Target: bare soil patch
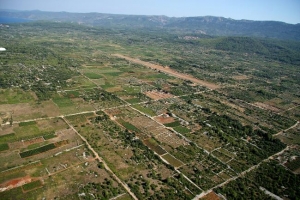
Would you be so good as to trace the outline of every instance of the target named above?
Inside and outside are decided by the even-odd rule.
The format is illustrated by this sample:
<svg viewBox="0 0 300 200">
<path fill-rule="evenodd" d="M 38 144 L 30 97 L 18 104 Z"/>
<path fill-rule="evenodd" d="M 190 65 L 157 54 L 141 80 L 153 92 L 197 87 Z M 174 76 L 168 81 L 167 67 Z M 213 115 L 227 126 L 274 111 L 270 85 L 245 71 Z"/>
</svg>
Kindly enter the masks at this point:
<svg viewBox="0 0 300 200">
<path fill-rule="evenodd" d="M 207 200 L 221 200 L 221 198 L 217 195 L 216 194 L 216 193 L 212 191 L 212 192 L 209 193 L 200 199 Z"/>
<path fill-rule="evenodd" d="M 245 80 L 249 79 L 249 77 L 245 75 L 238 75 L 231 77 L 236 80 Z"/>
<path fill-rule="evenodd" d="M 164 114 L 163 115 L 155 117 L 154 119 L 159 122 L 163 124 L 166 124 L 174 122 L 176 120 L 174 118 Z"/>
<path fill-rule="evenodd" d="M 112 87 L 105 90 L 108 92 L 115 92 L 122 91 L 123 90 L 121 86 L 116 86 L 118 87 Z"/>
<path fill-rule="evenodd" d="M 160 99 L 171 98 L 173 97 L 173 95 L 169 93 L 167 93 L 160 91 L 152 90 L 154 91 L 149 91 L 145 92 L 145 95 L 151 98 L 152 99 L 156 100 Z"/>
<path fill-rule="evenodd" d="M 114 54 L 114 56 L 125 59 L 132 62 L 142 65 L 143 65 L 152 69 L 158 70 L 162 72 L 166 73 L 172 76 L 182 79 L 191 81 L 197 84 L 202 85 L 212 90 L 220 88 L 220 86 L 213 83 L 208 82 L 203 80 L 198 79 L 190 75 L 181 73 L 174 70 L 168 67 L 164 67 L 159 65 L 148 62 L 142 61 L 143 60 L 133 58 L 119 54 Z"/>
<path fill-rule="evenodd" d="M 264 109 L 270 110 L 275 112 L 279 112 L 281 110 L 273 106 L 260 102 L 256 102 L 253 104 Z"/>
<path fill-rule="evenodd" d="M 0 192 L 3 191 L 12 189 L 23 185 L 32 181 L 32 178 L 30 176 L 26 176 L 24 177 L 13 179 L 12 179 L 1 184 L 0 185 Z"/>
<path fill-rule="evenodd" d="M 24 141 L 24 145 L 27 146 L 32 144 L 39 143 L 44 141 L 44 138 L 42 137 L 37 137 L 39 138 L 35 138 L 28 140 Z"/>
<path fill-rule="evenodd" d="M 49 101 L 45 101 L 40 104 L 21 103 L 17 104 L 4 104 L 0 105 L 0 108 L 1 112 L 12 112 L 14 117 L 14 121 L 24 120 L 28 119 L 32 119 L 42 117 L 49 116 L 47 117 L 52 117 L 60 115 L 59 109 L 58 108 L 53 102 Z"/>
</svg>

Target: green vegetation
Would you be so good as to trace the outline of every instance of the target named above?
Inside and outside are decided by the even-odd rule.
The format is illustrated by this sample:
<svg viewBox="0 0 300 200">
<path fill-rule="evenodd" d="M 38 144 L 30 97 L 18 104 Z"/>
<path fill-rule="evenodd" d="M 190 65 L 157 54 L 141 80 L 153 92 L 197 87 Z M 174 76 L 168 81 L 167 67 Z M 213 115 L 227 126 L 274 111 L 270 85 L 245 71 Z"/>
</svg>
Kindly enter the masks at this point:
<svg viewBox="0 0 300 200">
<path fill-rule="evenodd" d="M 187 128 L 182 126 L 177 126 L 172 128 L 174 129 L 174 130 L 180 133 L 185 134 L 190 132 L 191 131 Z"/>
<path fill-rule="evenodd" d="M 35 125 L 36 123 L 36 121 L 30 121 L 26 122 L 20 122 L 19 125 L 20 127 L 24 126 Z"/>
<path fill-rule="evenodd" d="M 68 107 L 73 105 L 73 102 L 68 98 L 62 98 L 58 97 L 53 99 L 54 103 L 58 105 L 58 107 Z"/>
<path fill-rule="evenodd" d="M 65 141 L 61 141 L 56 143 L 51 143 L 38 148 L 37 148 L 23 152 L 20 153 L 21 158 L 24 158 L 39 154 L 56 148 L 60 146 L 66 144 L 64 143 L 68 143 L 68 141 L 67 140 L 63 140 Z"/>
<path fill-rule="evenodd" d="M 9 148 L 8 144 L 6 143 L 2 144 L 0 144 L 0 152 L 3 151 L 10 149 Z"/>
<path fill-rule="evenodd" d="M 170 127 L 175 127 L 180 126 L 180 122 L 178 121 L 174 121 L 176 122 L 173 122 L 165 124 L 165 126 Z"/>
<path fill-rule="evenodd" d="M 139 129 L 130 123 L 125 121 L 121 119 L 120 119 L 117 121 L 127 129 L 130 131 L 135 132 L 141 132 Z"/>
<path fill-rule="evenodd" d="M 33 190 L 42 186 L 42 184 L 40 180 L 36 180 L 38 181 L 34 181 L 26 184 L 22 186 L 22 187 L 24 191 L 29 191 Z"/>
<path fill-rule="evenodd" d="M 45 135 L 42 137 L 46 140 L 48 140 L 56 137 L 58 136 L 54 133 L 49 134 Z"/>
<path fill-rule="evenodd" d="M 269 199 L 260 186 L 282 198 L 297 199 L 299 195 L 299 142 L 299 96 L 300 87 L 299 76 L 299 42 L 294 42 L 262 38 L 227 36 L 217 37 L 202 34 L 192 28 L 191 23 L 183 24 L 188 30 L 174 29 L 179 22 L 174 21 L 173 28 L 139 29 L 119 27 L 112 29 L 97 27 L 100 21 L 91 26 L 60 22 L 34 22 L 23 24 L 14 24 L 7 28 L 0 27 L 0 46 L 5 46 L 8 50 L 0 53 L 0 152 L 0 184 L 4 184 L 11 180 L 29 177 L 41 177 L 41 181 L 37 181 L 1 193 L 4 199 L 38 199 L 47 194 L 47 199 L 87 198 L 102 199 L 111 199 L 124 193 L 124 199 L 130 197 L 114 179 L 114 175 L 124 182 L 139 199 L 193 199 L 198 193 L 212 189 L 230 199 Z M 189 75 L 201 80 L 198 84 L 184 78 L 177 78 L 142 65 L 136 59 L 162 66 L 166 69 L 175 70 L 183 76 Z M 97 161 L 93 152 L 97 152 L 105 164 Z M 133 59 L 122 59 L 115 54 L 124 55 Z M 214 188 L 228 180 L 228 184 Z M 240 176 L 237 180 L 229 178 Z M 85 139 L 80 138 L 77 132 Z"/>
<path fill-rule="evenodd" d="M 154 111 L 149 108 L 139 105 L 133 105 L 133 107 L 146 114 L 150 116 L 155 116 L 156 114 Z"/>
<path fill-rule="evenodd" d="M 94 73 L 84 73 L 84 75 L 91 79 L 97 79 L 102 78 L 102 76 L 98 74 Z"/>
<path fill-rule="evenodd" d="M 21 158 L 24 158 L 39 154 L 53 149 L 56 148 L 55 144 L 53 143 L 49 144 L 48 144 L 44 146 L 38 148 L 23 152 L 20 153 Z"/>
<path fill-rule="evenodd" d="M 164 159 L 174 167 L 179 167 L 183 165 L 183 163 L 179 160 L 175 158 L 169 154 L 167 154 L 163 156 L 162 155 L 163 159 Z"/>
<path fill-rule="evenodd" d="M 8 142 L 13 140 L 15 137 L 15 133 L 8 133 L 10 134 L 1 135 L 0 138 L 0 143 Z"/>
</svg>

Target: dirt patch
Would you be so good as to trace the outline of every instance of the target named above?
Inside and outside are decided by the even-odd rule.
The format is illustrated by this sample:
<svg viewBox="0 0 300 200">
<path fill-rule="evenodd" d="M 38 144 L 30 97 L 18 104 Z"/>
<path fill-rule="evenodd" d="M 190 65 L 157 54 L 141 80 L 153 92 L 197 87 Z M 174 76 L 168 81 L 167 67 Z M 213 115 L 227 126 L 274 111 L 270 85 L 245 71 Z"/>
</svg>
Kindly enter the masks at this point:
<svg viewBox="0 0 300 200">
<path fill-rule="evenodd" d="M 49 117 L 54 117 L 60 115 L 59 109 L 58 108 L 53 102 L 49 101 L 44 101 L 43 103 L 39 104 L 22 103 L 16 104 L 4 104 L 0 105 L 0 108 L 1 112 L 13 112 L 13 115 L 14 121 L 21 121 L 23 120 L 36 118 L 48 116 Z"/>
<path fill-rule="evenodd" d="M 237 76 L 232 76 L 233 79 L 238 80 L 245 80 L 249 79 L 249 77 L 245 75 L 235 75 Z"/>
<path fill-rule="evenodd" d="M 23 185 L 32 181 L 32 178 L 29 176 L 25 176 L 25 177 L 13 179 L 6 182 L 2 184 L 0 184 L 0 192 L 3 191 L 12 189 Z"/>
<path fill-rule="evenodd" d="M 165 92 L 153 90 L 153 91 L 144 92 L 146 93 L 144 94 L 152 99 L 156 100 L 160 99 L 171 98 L 173 97 L 173 95 L 169 93 L 165 93 Z"/>
<path fill-rule="evenodd" d="M 154 119 L 159 122 L 163 124 L 166 124 L 174 122 L 176 120 L 174 118 L 169 116 L 165 114 L 163 114 L 163 115 L 155 117 Z"/>
<path fill-rule="evenodd" d="M 37 137 L 39 138 L 35 138 L 28 140 L 24 141 L 24 145 L 27 146 L 32 144 L 39 143 L 44 141 L 44 138 L 42 137 Z"/>
<path fill-rule="evenodd" d="M 203 80 L 198 79 L 190 75 L 181 73 L 174 70 L 168 67 L 165 67 L 147 62 L 144 61 L 119 54 L 114 54 L 114 56 L 125 59 L 132 62 L 142 65 L 143 65 L 152 69 L 158 70 L 162 72 L 166 73 L 172 76 L 182 79 L 191 81 L 194 83 L 205 86 L 206 87 L 213 90 L 216 89 L 220 88 L 220 86 L 213 83 L 208 82 Z"/>
<path fill-rule="evenodd" d="M 115 87 L 112 87 L 105 90 L 108 92 L 116 92 L 124 90 L 119 86 Z"/>
<path fill-rule="evenodd" d="M 215 192 L 211 192 L 209 193 L 200 199 L 207 200 L 221 200 L 221 199 Z"/>
<path fill-rule="evenodd" d="M 276 112 L 279 112 L 281 110 L 273 106 L 260 102 L 256 102 L 253 104 L 261 108 L 269 110 Z"/>
</svg>

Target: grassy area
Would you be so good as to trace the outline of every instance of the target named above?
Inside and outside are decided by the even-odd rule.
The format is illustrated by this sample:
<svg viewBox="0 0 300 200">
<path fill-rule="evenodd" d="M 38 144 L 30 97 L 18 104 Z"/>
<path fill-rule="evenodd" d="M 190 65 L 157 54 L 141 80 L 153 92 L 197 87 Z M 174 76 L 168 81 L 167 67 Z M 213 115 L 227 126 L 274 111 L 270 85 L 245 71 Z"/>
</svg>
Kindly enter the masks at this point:
<svg viewBox="0 0 300 200">
<path fill-rule="evenodd" d="M 23 152 L 20 153 L 20 157 L 23 158 L 28 157 L 39 154 L 44 152 L 49 151 L 53 149 L 57 148 L 63 145 L 68 143 L 68 140 L 62 140 L 64 141 L 60 141 L 55 143 L 51 143 L 38 148 L 37 148 Z M 35 144 L 33 145 L 37 145 L 39 144 Z"/>
<path fill-rule="evenodd" d="M 35 155 L 51 150 L 56 148 L 55 144 L 53 143 L 49 144 L 48 144 L 44 146 L 34 149 L 23 152 L 20 153 L 21 158 L 29 157 Z"/>
<path fill-rule="evenodd" d="M 149 147 L 149 148 L 157 153 L 157 154 L 162 155 L 166 153 L 167 153 L 163 148 L 159 146 L 157 142 L 152 138 L 148 139 L 143 141 L 145 145 Z"/>
<path fill-rule="evenodd" d="M 5 144 L 0 144 L 0 151 L 4 151 L 9 149 L 9 147 L 7 143 L 3 143 Z"/>
<path fill-rule="evenodd" d="M 15 133 L 9 133 L 11 134 L 1 135 L 0 138 L 0 143 L 3 143 L 11 141 L 15 139 Z"/>
<path fill-rule="evenodd" d="M 180 126 L 180 122 L 178 121 L 174 121 L 176 122 L 173 122 L 165 124 L 164 125 L 168 127 L 173 127 Z"/>
<path fill-rule="evenodd" d="M 43 137 L 46 141 L 47 140 L 57 137 L 55 133 L 51 133 L 51 134 L 44 135 Z"/>
<path fill-rule="evenodd" d="M 75 90 L 73 91 L 66 91 L 67 97 L 72 98 L 78 98 L 80 96 L 80 92 Z"/>
<path fill-rule="evenodd" d="M 54 103 L 58 105 L 57 106 L 61 108 L 62 107 L 69 107 L 74 105 L 72 101 L 68 98 L 60 97 L 57 97 L 53 98 Z"/>
<path fill-rule="evenodd" d="M 125 101 L 131 104 L 140 103 L 141 102 L 139 98 L 133 98 L 131 99 L 125 99 Z"/>
<path fill-rule="evenodd" d="M 85 76 L 91 79 L 96 79 L 103 78 L 103 76 L 95 73 L 93 73 L 89 72 L 91 73 L 84 73 Z"/>
<path fill-rule="evenodd" d="M 33 96 L 28 92 L 26 92 L 20 89 L 10 89 L 2 90 L 1 88 L 0 93 L 0 105 L 3 104 L 11 104 L 24 103 L 33 102 L 34 100 Z"/>
<path fill-rule="evenodd" d="M 190 132 L 191 131 L 187 128 L 182 126 L 177 126 L 172 128 L 174 129 L 174 130 L 182 134 L 185 134 Z"/>
<path fill-rule="evenodd" d="M 151 116 L 156 116 L 156 113 L 152 110 L 149 108 L 139 105 L 134 105 L 131 107 L 133 107 L 137 109 L 143 113 L 144 113 Z"/>
<path fill-rule="evenodd" d="M 41 181 L 39 180 L 35 181 L 34 181 L 26 184 L 22 186 L 23 190 L 26 191 L 30 191 L 40 187 L 43 185 Z"/>
<path fill-rule="evenodd" d="M 35 125 L 36 123 L 36 121 L 31 121 L 27 122 L 20 122 L 19 125 L 20 127 L 23 126 Z"/>
<path fill-rule="evenodd" d="M 162 155 L 163 159 L 164 159 L 174 167 L 179 167 L 183 165 L 185 163 L 183 163 L 179 160 L 169 154 L 167 154 L 163 156 Z"/>
<path fill-rule="evenodd" d="M 133 125 L 132 124 L 121 119 L 116 120 L 127 129 L 130 131 L 131 131 L 139 133 L 141 132 L 138 128 Z"/>
</svg>

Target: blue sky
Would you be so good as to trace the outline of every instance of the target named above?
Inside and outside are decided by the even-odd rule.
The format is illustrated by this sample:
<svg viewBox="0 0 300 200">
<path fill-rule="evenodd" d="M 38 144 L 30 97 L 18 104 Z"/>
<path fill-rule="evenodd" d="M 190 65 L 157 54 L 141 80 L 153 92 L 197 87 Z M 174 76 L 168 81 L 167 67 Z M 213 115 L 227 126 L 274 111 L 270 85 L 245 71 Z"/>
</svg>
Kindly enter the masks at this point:
<svg viewBox="0 0 300 200">
<path fill-rule="evenodd" d="M 163 15 L 179 17 L 188 16 L 205 16 L 209 15 L 237 19 L 262 20 L 266 20 L 281 21 L 294 24 L 300 23 L 300 0 L 0 0 L 0 8 L 3 9 L 30 10 L 55 11 L 80 12 L 97 12 L 102 13 L 125 14 L 152 15 Z"/>
</svg>

